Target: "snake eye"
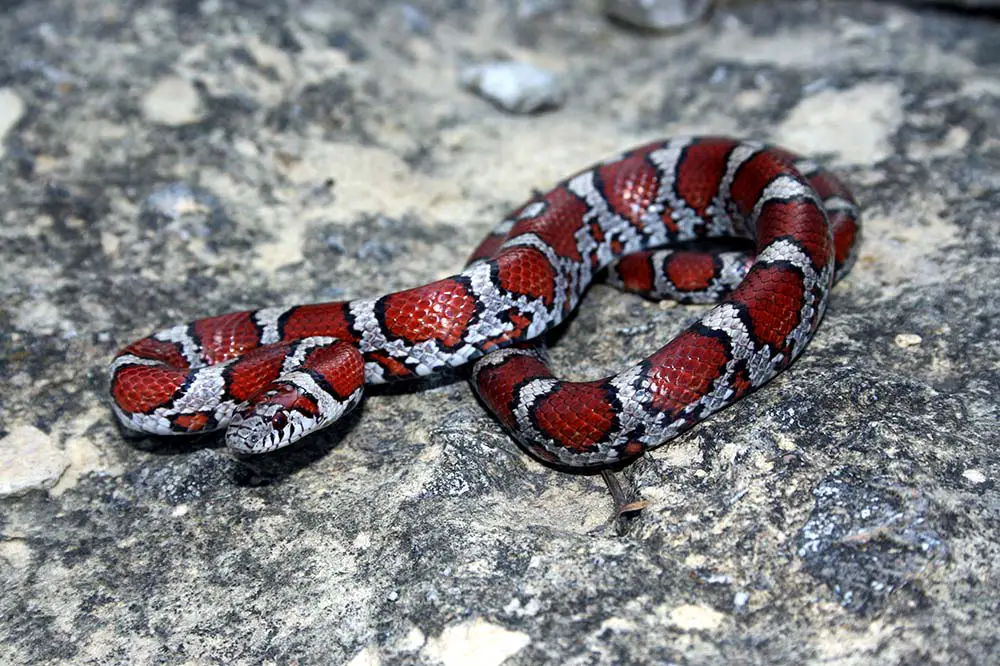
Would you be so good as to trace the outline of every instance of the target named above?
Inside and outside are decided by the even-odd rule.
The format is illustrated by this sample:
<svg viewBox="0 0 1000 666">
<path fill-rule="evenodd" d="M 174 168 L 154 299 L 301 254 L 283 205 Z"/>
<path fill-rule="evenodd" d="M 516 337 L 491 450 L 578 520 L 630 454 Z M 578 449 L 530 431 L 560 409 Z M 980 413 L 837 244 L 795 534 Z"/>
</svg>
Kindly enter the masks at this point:
<svg viewBox="0 0 1000 666">
<path fill-rule="evenodd" d="M 271 418 L 271 425 L 274 430 L 280 431 L 284 429 L 287 424 L 288 420 L 286 415 L 284 411 L 279 411 L 274 414 Z"/>
</svg>

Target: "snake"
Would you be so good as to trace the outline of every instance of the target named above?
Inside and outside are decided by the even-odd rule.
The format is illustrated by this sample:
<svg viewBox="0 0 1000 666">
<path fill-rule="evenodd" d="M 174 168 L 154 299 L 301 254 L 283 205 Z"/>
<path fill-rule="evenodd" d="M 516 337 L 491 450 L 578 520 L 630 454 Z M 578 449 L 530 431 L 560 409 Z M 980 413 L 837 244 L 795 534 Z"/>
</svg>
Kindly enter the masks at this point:
<svg viewBox="0 0 1000 666">
<path fill-rule="evenodd" d="M 225 445 L 238 456 L 261 454 L 284 447 L 337 421 L 361 401 L 364 386 L 411 380 L 463 367 L 482 403 L 529 453 L 558 467 L 603 468 L 626 462 L 666 442 L 768 382 L 804 351 L 825 313 L 833 285 L 849 271 L 856 258 L 861 236 L 861 208 L 845 183 L 814 161 L 768 143 L 715 136 L 690 136 L 652 142 L 621 152 L 570 176 L 512 211 L 486 235 L 461 272 L 423 285 L 374 297 L 232 312 L 165 328 L 122 348 L 109 364 L 111 407 L 125 430 L 146 435 L 195 434 L 225 429 Z M 650 356 L 607 378 L 576 382 L 559 380 L 548 366 L 544 335 L 570 317 L 592 283 L 599 278 L 648 298 L 714 304 Z"/>
</svg>

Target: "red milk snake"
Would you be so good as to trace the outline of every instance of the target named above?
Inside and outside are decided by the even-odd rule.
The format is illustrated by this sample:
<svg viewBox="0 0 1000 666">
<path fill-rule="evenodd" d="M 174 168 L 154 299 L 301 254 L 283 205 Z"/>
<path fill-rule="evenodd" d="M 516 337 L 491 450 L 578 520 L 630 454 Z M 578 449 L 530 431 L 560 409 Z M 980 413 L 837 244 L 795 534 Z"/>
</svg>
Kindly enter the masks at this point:
<svg viewBox="0 0 1000 666">
<path fill-rule="evenodd" d="M 539 458 L 566 466 L 597 467 L 627 460 L 664 442 L 768 381 L 793 361 L 811 339 L 824 312 L 833 283 L 851 268 L 860 236 L 860 212 L 850 192 L 838 179 L 812 162 L 778 148 L 723 138 L 678 138 L 642 146 L 588 168 L 515 210 L 479 245 L 465 271 L 436 282 L 376 298 L 231 313 L 168 328 L 128 345 L 112 360 L 110 378 L 114 412 L 127 429 L 161 435 L 193 433 L 226 428 L 226 445 L 239 453 L 260 453 L 279 448 L 337 420 L 361 400 L 362 386 L 430 375 L 443 369 L 474 363 L 471 382 L 487 406 L 517 439 Z M 566 319 L 598 273 L 609 266 L 612 281 L 632 291 L 689 302 L 720 303 L 646 359 L 612 377 L 588 382 L 561 382 L 546 368 L 541 347 L 528 343 Z M 658 247 L 724 237 L 750 238 L 754 250 L 743 253 L 686 249 L 651 251 Z"/>
</svg>

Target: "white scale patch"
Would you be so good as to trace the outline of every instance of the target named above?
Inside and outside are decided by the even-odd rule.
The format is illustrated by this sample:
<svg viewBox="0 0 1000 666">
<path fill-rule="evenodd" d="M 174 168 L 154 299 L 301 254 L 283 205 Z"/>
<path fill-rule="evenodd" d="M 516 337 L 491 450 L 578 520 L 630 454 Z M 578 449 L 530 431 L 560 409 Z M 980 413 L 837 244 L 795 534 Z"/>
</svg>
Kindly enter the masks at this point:
<svg viewBox="0 0 1000 666">
<path fill-rule="evenodd" d="M 346 405 L 318 385 L 312 375 L 303 371 L 296 371 L 283 376 L 282 381 L 290 383 L 315 400 L 319 406 L 319 411 L 323 418 L 318 422 L 324 425 L 332 422 L 341 416 Z"/>
<path fill-rule="evenodd" d="M 206 367 L 196 370 L 193 374 L 193 378 L 189 381 L 187 391 L 174 402 L 170 413 L 177 414 L 193 413 L 215 409 L 223 400 L 226 389 L 226 384 L 223 372 L 233 361 L 225 363 Z"/>
<path fill-rule="evenodd" d="M 609 383 L 616 390 L 622 410 L 618 413 L 619 429 L 621 433 L 629 433 L 654 420 L 654 415 L 647 409 L 653 396 L 646 383 L 643 367 L 639 365 L 635 365 L 612 378 Z"/>
<path fill-rule="evenodd" d="M 336 338 L 325 336 L 314 336 L 298 340 L 294 345 L 291 353 L 286 356 L 282 364 L 282 374 L 294 371 L 302 366 L 308 353 L 316 348 L 327 347 L 337 341 Z"/>
<path fill-rule="evenodd" d="M 549 206 L 543 201 L 536 201 L 526 205 L 519 215 L 517 220 L 528 220 L 536 218 L 542 215 Z M 507 232 L 509 232 L 514 223 L 512 219 L 507 227 Z"/>
<path fill-rule="evenodd" d="M 745 277 L 752 262 L 745 253 L 735 252 L 722 252 L 719 256 L 722 262 L 722 268 L 719 275 L 720 282 L 733 288 L 741 282 Z"/>
<path fill-rule="evenodd" d="M 814 202 L 822 212 L 822 205 L 813 189 L 801 181 L 789 175 L 783 175 L 776 178 L 769 183 L 755 205 L 751 217 L 752 223 L 755 229 L 763 207 L 773 200 L 806 200 Z"/>
<path fill-rule="evenodd" d="M 172 428 L 169 420 L 156 414 L 129 414 L 123 411 L 115 404 L 113 404 L 113 410 L 122 425 L 131 430 L 158 435 L 167 435 L 176 434 L 176 431 Z"/>
<path fill-rule="evenodd" d="M 456 352 L 442 352 L 436 340 L 426 340 L 406 347 L 405 363 L 412 368 L 416 376 L 427 376 L 442 368 L 455 364 L 463 364 L 477 352 L 476 348 L 468 345 L 462 347 Z"/>
<path fill-rule="evenodd" d="M 181 353 L 187 361 L 190 366 L 194 368 L 201 366 L 202 362 L 199 348 L 189 333 L 187 325 L 177 325 L 154 334 L 154 339 L 161 341 L 168 342 L 180 345 Z"/>
<path fill-rule="evenodd" d="M 154 360 L 141 357 L 130 354 L 124 354 L 115 358 L 109 366 L 109 380 L 113 380 L 114 376 L 118 369 L 125 366 L 130 366 L 141 365 L 153 367 L 164 365 L 161 361 Z"/>
<path fill-rule="evenodd" d="M 757 258 L 756 263 L 763 265 L 774 263 L 789 263 L 797 268 L 803 273 L 806 289 L 810 289 L 816 280 L 816 273 L 808 256 L 793 242 L 787 239 L 780 239 L 771 243 L 761 251 Z"/>
<path fill-rule="evenodd" d="M 687 137 L 672 140 L 663 148 L 650 153 L 650 160 L 657 166 L 660 176 L 660 190 L 658 194 L 658 202 L 671 210 L 671 217 L 678 229 L 676 242 L 686 242 L 696 237 L 696 228 L 706 223 L 686 201 L 677 195 L 677 178 L 680 163 L 684 155 L 684 151 L 693 144 L 693 139 Z"/>
<path fill-rule="evenodd" d="M 350 302 L 349 311 L 353 319 L 356 332 L 360 333 L 359 350 L 363 353 L 384 349 L 387 342 L 374 312 L 375 299 L 361 299 Z"/>
<path fill-rule="evenodd" d="M 266 308 L 255 311 L 254 315 L 254 320 L 256 324 L 261 330 L 261 344 L 272 344 L 280 341 L 278 326 L 279 318 L 288 310 L 280 308 Z"/>
<path fill-rule="evenodd" d="M 530 416 L 534 409 L 539 398 L 552 392 L 559 384 L 559 380 L 548 378 L 534 379 L 519 388 L 512 412 L 518 427 L 518 435 L 525 441 L 529 441 L 541 444 L 543 441 L 546 449 L 555 444 L 552 440 L 542 435 L 533 425 Z"/>
<path fill-rule="evenodd" d="M 506 299 L 501 296 L 492 280 L 490 264 L 482 264 L 465 271 L 464 274 L 469 278 L 472 291 L 484 309 L 477 320 L 470 325 L 464 336 L 465 341 L 473 345 L 478 345 L 488 340 L 492 340 L 512 330 L 514 326 L 508 322 L 500 322 L 497 314 L 507 308 Z"/>
<path fill-rule="evenodd" d="M 853 217 L 858 215 L 858 206 L 844 197 L 834 195 L 827 198 L 823 201 L 823 207 L 829 214 L 836 213 L 847 213 Z"/>
<path fill-rule="evenodd" d="M 473 378 L 478 377 L 479 373 L 486 369 L 504 364 L 512 356 L 518 355 L 525 356 L 535 356 L 535 353 L 531 350 L 515 348 L 504 348 L 490 353 L 479 359 L 473 369 Z M 478 391 L 478 386 L 474 385 Z"/>
</svg>

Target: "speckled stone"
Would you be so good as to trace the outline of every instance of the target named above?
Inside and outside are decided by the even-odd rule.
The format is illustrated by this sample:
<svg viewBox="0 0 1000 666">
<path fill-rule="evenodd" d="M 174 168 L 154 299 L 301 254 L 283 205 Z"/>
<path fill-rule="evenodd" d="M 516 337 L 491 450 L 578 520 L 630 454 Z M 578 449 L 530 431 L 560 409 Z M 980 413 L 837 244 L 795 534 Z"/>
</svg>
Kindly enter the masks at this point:
<svg viewBox="0 0 1000 666">
<path fill-rule="evenodd" d="M 5 445 L 37 441 L 12 459 L 39 479 L 0 499 L 0 664 L 160 663 L 443 664 L 491 654 L 508 666 L 535 664 L 1000 664 L 995 618 L 1000 602 L 1000 464 L 997 453 L 1000 163 L 1000 25 L 981 16 L 872 1 L 723 3 L 697 30 L 640 35 L 606 19 L 600 1 L 548 3 L 525 20 L 509 2 L 423 0 L 408 14 L 396 0 L 108 3 L 101 0 L 12 2 L 0 15 L 6 85 L 24 104 L 0 165 L 0 437 Z M 788 372 L 621 473 L 647 505 L 621 537 L 610 522 L 611 500 L 599 477 L 561 473 L 529 459 L 482 410 L 460 375 L 374 392 L 342 424 L 279 454 L 243 462 L 226 454 L 218 437 L 129 440 L 118 430 L 107 403 L 107 363 L 119 347 L 160 327 L 237 309 L 376 295 L 448 276 L 506 210 L 596 160 L 656 137 L 707 132 L 775 140 L 830 165 L 853 185 L 865 209 L 864 243 L 857 266 L 835 289 L 818 335 Z M 596 285 L 550 349 L 557 368 L 573 379 L 599 378 L 646 356 L 702 311 L 697 307 L 657 305 Z M 483 102 L 457 83 L 464 66 L 504 59 L 528 62 L 560 74 L 567 101 L 549 114 L 513 115 Z M 143 111 L 143 99 L 167 76 L 189 82 L 199 98 L 171 122 Z"/>
</svg>

